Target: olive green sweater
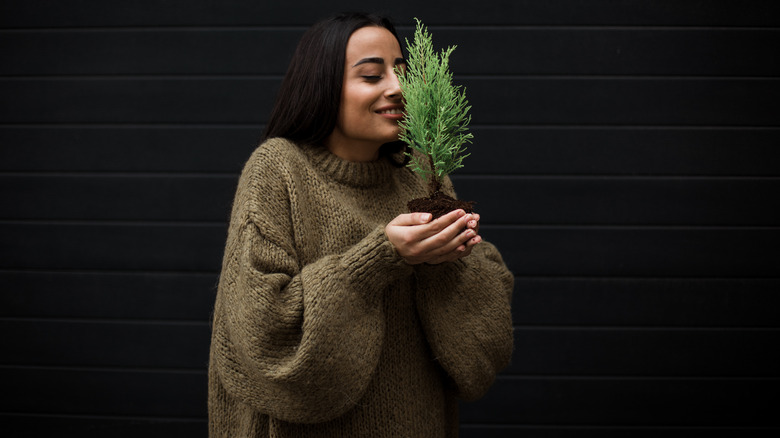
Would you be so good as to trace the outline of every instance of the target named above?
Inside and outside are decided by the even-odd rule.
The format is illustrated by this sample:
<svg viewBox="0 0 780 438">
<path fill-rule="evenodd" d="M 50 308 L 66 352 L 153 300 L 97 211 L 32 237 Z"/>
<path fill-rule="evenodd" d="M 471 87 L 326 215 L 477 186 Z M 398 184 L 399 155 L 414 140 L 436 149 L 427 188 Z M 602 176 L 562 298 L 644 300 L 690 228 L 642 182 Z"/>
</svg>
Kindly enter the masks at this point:
<svg viewBox="0 0 780 438">
<path fill-rule="evenodd" d="M 237 187 L 215 307 L 209 371 L 209 425 L 211 437 L 393 437 L 457 437 L 457 398 L 477 399 L 491 386 L 496 373 L 508 364 L 513 346 L 510 300 L 513 278 L 494 246 L 484 241 L 462 260 L 436 265 L 407 265 L 384 235 L 385 224 L 406 211 L 406 201 L 426 194 L 426 183 L 406 168 L 397 168 L 385 159 L 367 163 L 346 162 L 323 148 L 298 146 L 283 139 L 270 139 L 259 147 L 247 162 Z"/>
</svg>

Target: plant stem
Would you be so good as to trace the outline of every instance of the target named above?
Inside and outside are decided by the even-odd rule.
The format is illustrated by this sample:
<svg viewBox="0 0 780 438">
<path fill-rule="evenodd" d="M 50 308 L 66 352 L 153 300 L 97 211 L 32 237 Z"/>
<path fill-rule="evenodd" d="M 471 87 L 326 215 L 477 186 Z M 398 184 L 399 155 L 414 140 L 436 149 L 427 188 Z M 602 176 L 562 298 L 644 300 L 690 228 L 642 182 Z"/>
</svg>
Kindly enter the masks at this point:
<svg viewBox="0 0 780 438">
<path fill-rule="evenodd" d="M 431 171 L 431 180 L 429 184 L 430 186 L 430 194 L 432 195 L 441 190 L 441 184 L 437 175 L 436 174 L 436 170 L 434 165 L 433 154 L 429 155 L 428 154 L 428 158 Z"/>
</svg>

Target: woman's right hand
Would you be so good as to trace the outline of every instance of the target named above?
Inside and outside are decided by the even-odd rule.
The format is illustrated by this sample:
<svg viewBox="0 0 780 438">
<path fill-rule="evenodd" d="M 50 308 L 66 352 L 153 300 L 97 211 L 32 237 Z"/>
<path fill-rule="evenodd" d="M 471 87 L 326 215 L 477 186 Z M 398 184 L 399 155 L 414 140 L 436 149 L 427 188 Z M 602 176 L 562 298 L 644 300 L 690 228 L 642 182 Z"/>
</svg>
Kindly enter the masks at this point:
<svg viewBox="0 0 780 438">
<path fill-rule="evenodd" d="M 474 213 L 468 214 L 460 209 L 451 212 L 432 221 L 430 213 L 413 213 L 399 215 L 385 227 L 385 234 L 400 256 L 409 264 L 413 265 L 422 263 L 435 264 L 456 260 L 470 254 L 472 248 L 482 240 L 477 232 L 479 221 L 479 215 Z"/>
</svg>

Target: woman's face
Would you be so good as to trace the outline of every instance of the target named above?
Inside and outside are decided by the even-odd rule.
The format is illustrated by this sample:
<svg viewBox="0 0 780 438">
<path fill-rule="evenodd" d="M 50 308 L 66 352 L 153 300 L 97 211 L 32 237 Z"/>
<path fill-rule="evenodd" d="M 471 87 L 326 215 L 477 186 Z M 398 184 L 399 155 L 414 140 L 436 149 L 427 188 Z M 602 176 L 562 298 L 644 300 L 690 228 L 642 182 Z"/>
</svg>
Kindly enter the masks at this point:
<svg viewBox="0 0 780 438">
<path fill-rule="evenodd" d="M 381 27 L 370 26 L 359 29 L 350 36 L 346 49 L 346 58 L 339 114 L 336 126 L 326 141 L 327 148 L 336 155 L 350 161 L 370 161 L 378 158 L 378 151 L 382 144 L 397 140 L 400 132 L 398 122 L 402 117 L 403 106 L 399 83 L 393 68 L 399 65 L 403 68 L 404 62 L 399 44 L 391 32 Z"/>
</svg>

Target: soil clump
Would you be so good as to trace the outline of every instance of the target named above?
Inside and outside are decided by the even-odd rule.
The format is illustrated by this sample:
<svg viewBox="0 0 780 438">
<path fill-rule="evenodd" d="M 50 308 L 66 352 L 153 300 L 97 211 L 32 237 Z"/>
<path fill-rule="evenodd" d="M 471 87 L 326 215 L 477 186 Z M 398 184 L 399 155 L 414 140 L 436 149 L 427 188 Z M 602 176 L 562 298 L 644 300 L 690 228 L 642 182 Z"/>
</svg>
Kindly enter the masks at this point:
<svg viewBox="0 0 780 438">
<path fill-rule="evenodd" d="M 410 212 L 426 212 L 432 214 L 432 221 L 456 209 L 462 209 L 467 213 L 473 213 L 473 207 L 476 202 L 470 201 L 464 201 L 453 198 L 439 191 L 435 191 L 432 195 L 426 198 L 419 198 L 408 201 L 407 206 Z"/>
</svg>

